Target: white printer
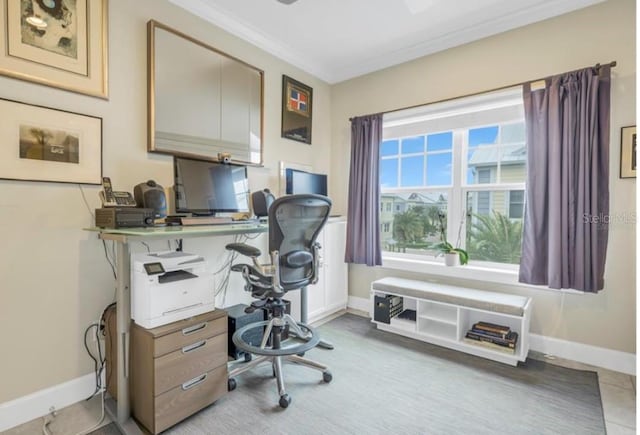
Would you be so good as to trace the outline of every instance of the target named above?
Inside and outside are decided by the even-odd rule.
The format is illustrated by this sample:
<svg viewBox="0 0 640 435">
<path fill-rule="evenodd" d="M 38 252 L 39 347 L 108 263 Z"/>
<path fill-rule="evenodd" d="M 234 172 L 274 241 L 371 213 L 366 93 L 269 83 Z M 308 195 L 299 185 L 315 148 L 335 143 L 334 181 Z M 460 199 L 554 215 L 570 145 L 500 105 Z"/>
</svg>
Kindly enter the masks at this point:
<svg viewBox="0 0 640 435">
<path fill-rule="evenodd" d="M 215 306 L 214 285 L 213 274 L 207 270 L 206 261 L 200 256 L 177 251 L 166 251 L 153 253 L 133 254 L 131 260 L 131 275 L 132 279 L 131 292 L 131 315 L 135 323 L 145 328 L 152 328 L 214 310 Z"/>
</svg>

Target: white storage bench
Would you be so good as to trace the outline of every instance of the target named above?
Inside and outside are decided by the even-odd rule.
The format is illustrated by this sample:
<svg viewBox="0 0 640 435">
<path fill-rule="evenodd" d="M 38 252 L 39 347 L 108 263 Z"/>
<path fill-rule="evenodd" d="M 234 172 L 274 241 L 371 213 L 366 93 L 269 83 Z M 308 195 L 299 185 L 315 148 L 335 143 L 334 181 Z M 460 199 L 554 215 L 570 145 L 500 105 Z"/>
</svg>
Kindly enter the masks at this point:
<svg viewBox="0 0 640 435">
<path fill-rule="evenodd" d="M 520 361 L 525 361 L 529 350 L 529 329 L 532 305 L 531 299 L 527 297 L 484 291 L 461 287 L 430 283 L 422 281 L 388 277 L 372 282 L 371 287 L 371 308 L 372 321 L 379 329 L 461 351 L 515 366 Z M 485 346 L 481 343 L 470 342 L 464 337 L 475 323 L 481 321 L 506 326 L 519 334 L 514 353 Z M 415 319 L 394 317 L 399 313 L 392 311 L 389 323 L 381 319 L 375 320 L 376 302 L 379 308 L 385 306 L 375 297 L 399 300 L 393 297 L 401 297 L 403 310 L 415 310 Z"/>
</svg>

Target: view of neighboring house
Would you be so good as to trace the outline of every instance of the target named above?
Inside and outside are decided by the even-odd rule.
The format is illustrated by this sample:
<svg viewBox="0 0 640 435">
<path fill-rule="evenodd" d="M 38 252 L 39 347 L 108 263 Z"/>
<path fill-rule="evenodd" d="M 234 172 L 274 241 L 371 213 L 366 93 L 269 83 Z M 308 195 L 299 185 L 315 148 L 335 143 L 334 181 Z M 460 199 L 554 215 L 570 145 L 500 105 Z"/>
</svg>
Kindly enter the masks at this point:
<svg viewBox="0 0 640 435">
<path fill-rule="evenodd" d="M 449 216 L 444 219 L 452 229 L 446 236 L 473 251 L 475 260 L 496 261 L 496 258 L 483 258 L 481 246 L 486 245 L 485 238 L 491 238 L 491 244 L 499 240 L 492 233 L 511 233 L 518 238 L 516 245 L 500 239 L 502 245 L 512 245 L 504 261 L 511 262 L 519 258 L 521 224 L 524 214 L 526 163 L 525 128 L 524 121 L 516 114 L 509 119 L 482 126 L 464 126 L 447 131 L 431 132 L 426 124 L 424 134 L 386 138 L 381 149 L 381 180 L 380 231 L 382 250 L 432 255 L 429 246 L 440 241 L 438 212 L 446 216 L 450 207 L 460 210 L 455 217 Z M 460 164 L 459 176 L 462 180 L 455 180 L 453 167 Z M 435 158 L 444 161 L 444 165 L 434 165 Z M 492 231 L 499 226 L 504 230 Z M 397 126 L 395 132 L 403 133 Z"/>
</svg>

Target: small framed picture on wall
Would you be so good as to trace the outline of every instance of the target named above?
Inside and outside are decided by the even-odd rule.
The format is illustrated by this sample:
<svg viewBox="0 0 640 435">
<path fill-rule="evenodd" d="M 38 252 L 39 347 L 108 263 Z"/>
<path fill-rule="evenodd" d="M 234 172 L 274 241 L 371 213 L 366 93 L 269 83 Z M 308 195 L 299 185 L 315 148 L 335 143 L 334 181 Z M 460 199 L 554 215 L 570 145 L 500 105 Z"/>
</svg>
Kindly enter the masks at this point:
<svg viewBox="0 0 640 435">
<path fill-rule="evenodd" d="M 312 112 L 312 102 L 313 92 L 312 88 L 283 74 L 282 117 L 282 126 L 281 135 L 282 137 L 309 144 L 311 144 Z"/>
<path fill-rule="evenodd" d="M 621 127 L 621 148 L 620 171 L 620 178 L 636 178 L 636 164 L 637 160 L 636 153 L 636 126 Z"/>
</svg>

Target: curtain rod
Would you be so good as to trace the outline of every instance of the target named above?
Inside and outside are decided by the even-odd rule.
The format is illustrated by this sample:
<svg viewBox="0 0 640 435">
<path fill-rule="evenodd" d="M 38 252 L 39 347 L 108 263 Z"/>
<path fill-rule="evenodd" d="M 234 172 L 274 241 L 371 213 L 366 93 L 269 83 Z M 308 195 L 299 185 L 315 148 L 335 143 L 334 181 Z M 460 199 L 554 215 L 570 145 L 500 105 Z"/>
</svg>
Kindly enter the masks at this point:
<svg viewBox="0 0 640 435">
<path fill-rule="evenodd" d="M 430 102 L 413 105 L 389 110 L 381 112 L 379 113 L 385 114 L 414 108 L 430 104 L 435 104 L 453 100 L 456 99 L 474 96 L 486 93 L 499 91 L 502 90 L 517 86 L 521 86 L 527 83 L 538 82 L 546 79 L 547 77 L 541 78 L 513 84 L 504 86 L 497 88 L 468 94 L 444 99 Z M 607 64 L 602 64 L 598 63 L 593 67 L 598 70 L 600 67 L 608 65 L 612 68 L 617 66 L 617 61 L 613 61 Z M 350 122 L 355 118 L 350 116 L 349 120 Z M 577 70 L 572 70 L 570 72 L 579 71 Z"/>
</svg>

